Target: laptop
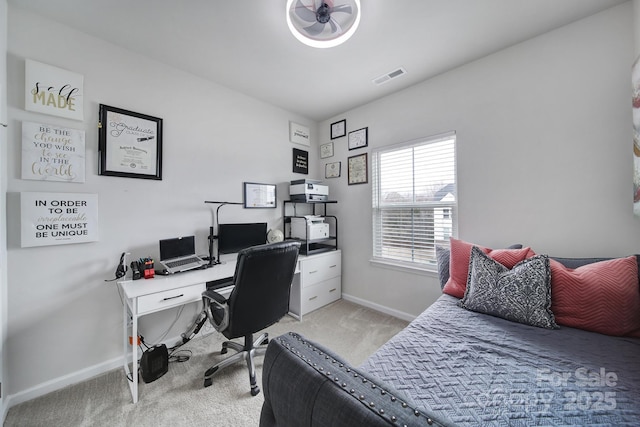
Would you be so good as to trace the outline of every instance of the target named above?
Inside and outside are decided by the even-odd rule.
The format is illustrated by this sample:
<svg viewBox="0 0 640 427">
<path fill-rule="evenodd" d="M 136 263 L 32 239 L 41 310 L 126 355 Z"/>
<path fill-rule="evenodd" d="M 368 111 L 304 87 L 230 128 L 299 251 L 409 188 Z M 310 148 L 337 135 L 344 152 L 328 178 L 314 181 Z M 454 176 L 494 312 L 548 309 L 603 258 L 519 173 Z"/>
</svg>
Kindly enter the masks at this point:
<svg viewBox="0 0 640 427">
<path fill-rule="evenodd" d="M 203 267 L 207 263 L 195 254 L 195 236 L 186 236 L 177 238 L 163 239 L 159 241 L 160 257 L 160 264 L 171 274 Z"/>
</svg>

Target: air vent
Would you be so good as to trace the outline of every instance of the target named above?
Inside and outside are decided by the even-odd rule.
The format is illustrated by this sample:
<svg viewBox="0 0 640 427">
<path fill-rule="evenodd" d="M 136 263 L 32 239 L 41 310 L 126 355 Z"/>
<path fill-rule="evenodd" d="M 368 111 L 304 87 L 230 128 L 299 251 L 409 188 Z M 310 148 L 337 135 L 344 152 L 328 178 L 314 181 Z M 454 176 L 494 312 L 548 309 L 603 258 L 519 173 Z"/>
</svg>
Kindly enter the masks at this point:
<svg viewBox="0 0 640 427">
<path fill-rule="evenodd" d="M 391 72 L 385 74 L 377 78 L 373 79 L 373 83 L 377 85 L 380 85 L 385 83 L 391 80 L 399 77 L 405 74 L 406 74 L 406 70 L 401 67 Z"/>
</svg>

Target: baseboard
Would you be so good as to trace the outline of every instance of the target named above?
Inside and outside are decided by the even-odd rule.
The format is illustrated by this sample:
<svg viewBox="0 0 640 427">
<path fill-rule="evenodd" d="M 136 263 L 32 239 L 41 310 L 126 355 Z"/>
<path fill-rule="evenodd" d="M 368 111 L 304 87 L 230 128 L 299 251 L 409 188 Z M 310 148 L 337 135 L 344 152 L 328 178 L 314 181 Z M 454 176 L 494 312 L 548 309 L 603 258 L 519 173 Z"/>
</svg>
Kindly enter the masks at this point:
<svg viewBox="0 0 640 427">
<path fill-rule="evenodd" d="M 112 359 L 81 370 L 40 384 L 12 395 L 8 395 L 4 400 L 3 415 L 3 421 L 11 407 L 16 405 L 42 396 L 70 385 L 85 381 L 94 377 L 105 373 L 114 369 L 123 369 L 123 362 L 122 355 Z M 207 336 L 215 332 L 215 329 L 206 327 L 206 325 L 193 339 Z M 173 346 L 183 339 L 180 337 L 174 337 L 163 341 L 168 347 Z"/>
<path fill-rule="evenodd" d="M 92 366 L 37 385 L 17 393 L 7 396 L 7 410 L 13 406 L 44 395 L 76 383 L 84 381 L 114 369 L 122 366 L 123 362 L 122 356 L 120 356 Z"/>
<path fill-rule="evenodd" d="M 369 308 L 382 313 L 387 314 L 400 319 L 410 322 L 417 317 L 408 313 L 403 312 L 375 303 L 356 297 L 343 293 L 342 298 L 347 301 Z"/>
</svg>

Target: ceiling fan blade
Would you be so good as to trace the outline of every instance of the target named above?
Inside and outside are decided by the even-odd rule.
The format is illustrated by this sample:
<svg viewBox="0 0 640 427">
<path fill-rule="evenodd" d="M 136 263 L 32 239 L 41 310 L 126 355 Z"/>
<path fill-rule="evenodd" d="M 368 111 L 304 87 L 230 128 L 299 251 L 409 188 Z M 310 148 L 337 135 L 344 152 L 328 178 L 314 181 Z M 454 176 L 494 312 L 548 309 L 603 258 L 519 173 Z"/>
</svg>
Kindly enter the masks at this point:
<svg viewBox="0 0 640 427">
<path fill-rule="evenodd" d="M 304 29 L 308 34 L 312 36 L 316 36 L 320 34 L 323 30 L 325 25 L 321 23 L 316 21 L 314 24 L 306 27 L 304 27 Z"/>
<path fill-rule="evenodd" d="M 310 9 L 301 2 L 301 0 L 297 0 L 295 7 L 295 12 L 298 17 L 304 21 L 309 22 L 316 22 L 316 14 L 315 10 Z"/>
<path fill-rule="evenodd" d="M 351 5 L 340 5 L 332 8 L 331 11 L 333 13 L 345 13 L 352 14 L 353 12 Z"/>
<path fill-rule="evenodd" d="M 331 32 L 332 34 L 338 32 L 342 33 L 342 28 L 338 22 L 335 19 L 331 18 L 329 22 L 329 23 L 331 26 Z"/>
</svg>

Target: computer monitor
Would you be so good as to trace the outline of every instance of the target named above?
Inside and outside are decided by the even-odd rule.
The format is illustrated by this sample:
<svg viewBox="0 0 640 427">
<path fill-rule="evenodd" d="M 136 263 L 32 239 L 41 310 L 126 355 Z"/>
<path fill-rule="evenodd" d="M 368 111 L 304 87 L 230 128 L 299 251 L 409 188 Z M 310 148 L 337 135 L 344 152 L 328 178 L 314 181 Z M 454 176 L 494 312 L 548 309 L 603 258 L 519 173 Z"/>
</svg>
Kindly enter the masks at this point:
<svg viewBox="0 0 640 427">
<path fill-rule="evenodd" d="M 218 254 L 236 253 L 245 248 L 266 243 L 267 223 L 229 223 L 218 225 Z"/>
</svg>

